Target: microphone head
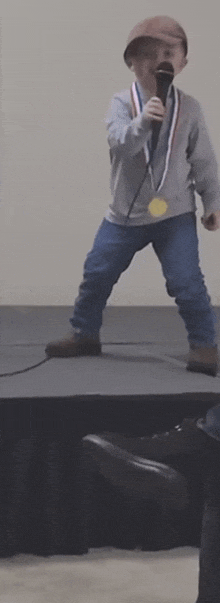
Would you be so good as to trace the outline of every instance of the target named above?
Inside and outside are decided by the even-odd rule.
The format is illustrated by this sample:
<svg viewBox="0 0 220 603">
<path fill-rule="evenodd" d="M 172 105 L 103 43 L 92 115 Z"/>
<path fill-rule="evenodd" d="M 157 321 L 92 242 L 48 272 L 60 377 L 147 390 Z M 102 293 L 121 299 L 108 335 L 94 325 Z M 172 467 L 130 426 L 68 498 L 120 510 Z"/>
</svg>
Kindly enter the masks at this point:
<svg viewBox="0 0 220 603">
<path fill-rule="evenodd" d="M 164 61 L 165 62 L 161 62 L 158 66 L 155 73 L 156 79 L 158 81 L 165 81 L 170 83 L 168 84 L 172 83 L 174 76 L 174 69 L 171 63 Z"/>
</svg>

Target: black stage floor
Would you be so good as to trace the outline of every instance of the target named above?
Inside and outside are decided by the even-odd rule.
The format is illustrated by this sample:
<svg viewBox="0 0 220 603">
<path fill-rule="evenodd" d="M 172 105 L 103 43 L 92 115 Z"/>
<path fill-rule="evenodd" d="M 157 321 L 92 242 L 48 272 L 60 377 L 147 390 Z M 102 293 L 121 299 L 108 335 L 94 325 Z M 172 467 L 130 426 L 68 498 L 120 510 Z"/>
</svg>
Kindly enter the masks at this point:
<svg viewBox="0 0 220 603">
<path fill-rule="evenodd" d="M 139 436 L 169 429 L 177 424 L 186 416 L 203 416 L 208 408 L 220 402 L 220 373 L 216 378 L 186 372 L 188 346 L 185 329 L 175 307 L 107 307 L 104 313 L 101 337 L 103 352 L 100 358 L 53 359 L 27 372 L 19 372 L 44 360 L 44 349 L 47 342 L 60 338 L 70 330 L 68 320 L 73 311 L 68 307 L 1 307 L 1 374 L 19 371 L 16 375 L 0 378 L 0 427 L 1 433 L 0 452 L 1 456 L 0 473 L 0 556 L 5 557 L 20 553 L 29 553 L 41 555 L 66 554 L 84 554 L 90 548 L 108 546 L 131 549 L 156 550 L 188 545 L 199 546 L 203 508 L 203 486 L 195 465 L 188 459 L 173 459 L 171 463 L 186 474 L 190 491 L 190 504 L 186 511 L 163 511 L 154 504 L 140 501 L 135 505 L 121 493 L 116 491 L 98 474 L 91 480 L 83 463 L 81 438 L 88 433 L 99 433 L 105 430 Z M 216 307 L 216 313 L 220 318 L 220 309 Z"/>
</svg>

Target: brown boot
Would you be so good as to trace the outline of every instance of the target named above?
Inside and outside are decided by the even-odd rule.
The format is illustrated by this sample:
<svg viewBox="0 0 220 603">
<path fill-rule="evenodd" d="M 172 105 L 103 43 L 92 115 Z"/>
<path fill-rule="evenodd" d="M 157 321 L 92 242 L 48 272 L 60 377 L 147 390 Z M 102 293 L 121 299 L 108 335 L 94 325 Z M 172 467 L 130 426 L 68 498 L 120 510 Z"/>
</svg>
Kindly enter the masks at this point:
<svg viewBox="0 0 220 603">
<path fill-rule="evenodd" d="M 207 375 L 216 376 L 218 371 L 218 361 L 219 363 L 218 355 L 218 351 L 217 347 L 197 347 L 191 344 L 187 367 L 186 367 L 188 371 L 195 372 L 199 372 L 207 374 Z"/>
<path fill-rule="evenodd" d="M 92 336 L 84 336 L 80 338 L 74 333 L 62 340 L 49 343 L 46 347 L 45 350 L 46 355 L 50 357 L 73 357 L 80 356 L 93 355 L 92 356 L 101 354 L 101 344 L 98 336 L 92 338 Z"/>
</svg>

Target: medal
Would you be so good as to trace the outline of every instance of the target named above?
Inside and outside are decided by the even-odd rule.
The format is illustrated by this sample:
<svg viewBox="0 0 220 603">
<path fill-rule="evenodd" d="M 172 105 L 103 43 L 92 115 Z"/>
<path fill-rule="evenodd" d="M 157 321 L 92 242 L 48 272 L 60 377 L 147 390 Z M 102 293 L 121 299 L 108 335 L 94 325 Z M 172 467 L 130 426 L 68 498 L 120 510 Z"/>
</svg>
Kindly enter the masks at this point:
<svg viewBox="0 0 220 603">
<path fill-rule="evenodd" d="M 168 203 L 162 198 L 158 198 L 160 197 L 156 198 L 153 198 L 148 207 L 148 209 L 151 215 L 155 217 L 157 217 L 161 216 L 165 214 L 168 208 Z"/>
</svg>

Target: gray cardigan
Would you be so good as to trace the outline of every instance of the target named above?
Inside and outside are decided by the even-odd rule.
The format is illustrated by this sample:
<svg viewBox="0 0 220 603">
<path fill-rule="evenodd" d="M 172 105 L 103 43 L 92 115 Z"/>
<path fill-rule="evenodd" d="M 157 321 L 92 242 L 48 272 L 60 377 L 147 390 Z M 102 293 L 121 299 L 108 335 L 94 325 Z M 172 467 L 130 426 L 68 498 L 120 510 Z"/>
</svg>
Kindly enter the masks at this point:
<svg viewBox="0 0 220 603">
<path fill-rule="evenodd" d="M 168 170 L 163 186 L 158 193 L 153 189 L 149 171 L 146 176 L 128 219 L 126 219 L 133 199 L 146 172 L 146 159 L 143 146 L 146 141 L 151 142 L 152 125 L 144 116 L 142 112 L 137 117 L 133 117 L 130 90 L 124 90 L 113 96 L 105 119 L 108 135 L 111 165 L 110 186 L 112 199 L 105 217 L 110 221 L 119 224 L 133 226 L 154 223 L 187 212 L 196 211 L 195 190 L 200 195 L 204 208 L 205 216 L 220 209 L 220 188 L 216 158 L 209 137 L 201 108 L 197 100 L 181 91 L 176 89 L 179 97 L 179 111 Z M 164 169 L 167 145 L 174 103 L 173 86 L 171 86 L 167 97 L 166 112 L 162 125 L 152 167 L 156 187 L 161 179 Z M 154 197 L 165 199 L 168 208 L 163 215 L 156 216 L 151 214 L 148 207 Z M 142 89 L 138 83 L 138 88 L 142 101 L 145 102 Z"/>
</svg>

